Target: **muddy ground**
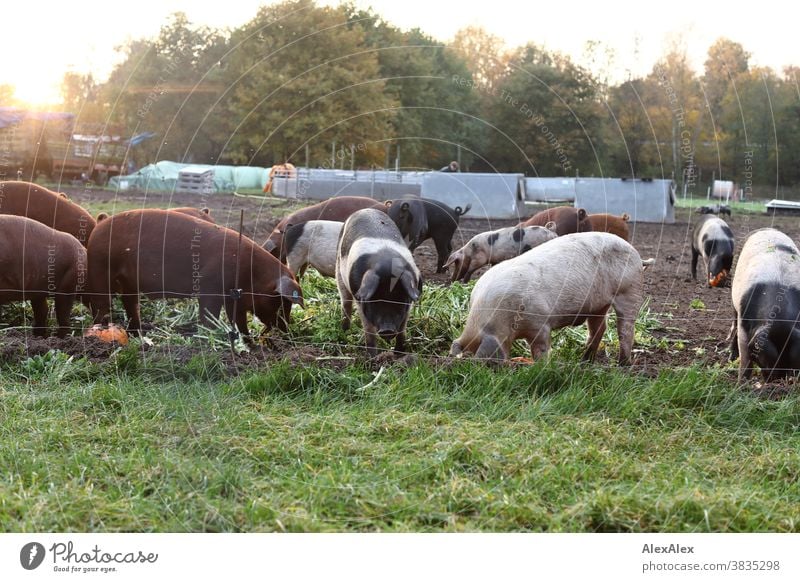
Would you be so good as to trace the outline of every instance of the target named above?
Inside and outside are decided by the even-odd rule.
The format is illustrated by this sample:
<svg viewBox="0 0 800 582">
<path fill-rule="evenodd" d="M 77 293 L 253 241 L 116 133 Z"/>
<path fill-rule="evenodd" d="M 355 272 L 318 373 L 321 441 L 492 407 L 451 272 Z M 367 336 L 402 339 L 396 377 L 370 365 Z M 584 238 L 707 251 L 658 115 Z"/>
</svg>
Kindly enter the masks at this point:
<svg viewBox="0 0 800 582">
<path fill-rule="evenodd" d="M 674 224 L 631 223 L 632 243 L 644 258 L 656 258 L 655 265 L 645 271 L 645 291 L 651 313 L 664 324 L 655 334 L 658 345 L 636 350 L 634 366 L 641 373 L 654 376 L 662 368 L 682 368 L 698 363 L 710 366 L 727 364 L 728 347 L 726 342 L 733 316 L 729 288 L 709 289 L 702 280 L 692 281 L 690 275 L 692 223 L 699 217 L 688 210 L 679 209 Z M 126 208 L 136 205 L 163 207 L 189 206 L 208 207 L 219 224 L 238 228 L 240 209 L 244 210 L 244 233 L 262 243 L 279 219 L 295 208 L 296 204 L 281 200 L 223 195 L 198 196 L 189 194 L 170 195 L 131 193 L 120 194 L 99 190 L 65 189 L 71 198 L 80 204 L 117 201 Z M 738 251 L 749 232 L 758 228 L 770 226 L 780 229 L 796 240 L 800 238 L 800 220 L 796 217 L 772 217 L 765 214 L 735 214 L 726 218 L 735 234 Z M 30 354 L 62 345 L 58 339 L 32 340 L 29 335 L 6 335 L 1 356 L 5 360 L 12 354 Z M 454 249 L 479 232 L 516 224 L 515 220 L 471 220 L 467 214 L 453 240 Z M 429 240 L 415 251 L 415 257 L 427 281 L 449 283 L 449 274 L 435 274 L 436 251 Z M 106 346 L 84 343 L 81 338 L 69 338 L 62 343 L 65 351 L 77 353 L 81 350 L 92 358 L 106 358 L 109 352 Z M 322 354 L 318 348 L 309 346 L 305 354 L 292 349 L 292 361 L 307 362 Z M 262 356 L 250 355 L 248 360 L 266 357 L 271 360 L 276 354 L 266 353 Z M 228 365 L 233 369 L 241 368 L 232 362 Z M 19 346 L 20 342 L 29 342 L 28 346 Z"/>
</svg>

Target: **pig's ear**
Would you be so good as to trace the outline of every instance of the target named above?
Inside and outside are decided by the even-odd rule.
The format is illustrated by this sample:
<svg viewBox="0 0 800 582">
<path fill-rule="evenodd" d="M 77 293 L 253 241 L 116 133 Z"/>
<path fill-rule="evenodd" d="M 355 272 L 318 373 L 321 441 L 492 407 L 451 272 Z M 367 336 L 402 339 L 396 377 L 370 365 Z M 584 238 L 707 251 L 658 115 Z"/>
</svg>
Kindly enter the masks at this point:
<svg viewBox="0 0 800 582">
<path fill-rule="evenodd" d="M 368 301 L 376 293 L 381 278 L 372 270 L 367 270 L 362 278 L 361 284 L 355 296 L 358 301 Z"/>
<path fill-rule="evenodd" d="M 210 209 L 207 207 L 203 207 L 205 208 L 201 208 L 200 211 L 202 213 L 210 216 Z"/>
<path fill-rule="evenodd" d="M 631 216 L 626 212 L 621 215 L 622 220 L 626 222 L 630 221 Z"/>
<path fill-rule="evenodd" d="M 546 223 L 544 227 L 549 230 L 555 232 L 556 232 L 557 228 L 557 224 L 553 221 L 550 221 Z"/>
<path fill-rule="evenodd" d="M 422 287 L 422 278 L 420 277 L 416 286 L 414 285 L 413 276 L 411 271 L 405 271 L 401 276 L 400 281 L 407 294 L 412 301 L 417 301 L 421 295 Z"/>
<path fill-rule="evenodd" d="M 583 220 L 586 218 L 587 214 L 586 210 L 582 208 L 579 208 L 578 211 L 578 221 Z"/>
<path fill-rule="evenodd" d="M 277 287 L 278 293 L 284 298 L 295 304 L 298 304 L 302 307 L 304 307 L 304 303 L 301 289 L 295 280 L 288 276 L 284 275 L 279 279 Z"/>
<path fill-rule="evenodd" d="M 386 200 L 384 203 L 384 204 L 387 208 L 392 206 L 392 205 L 394 201 L 392 200 Z"/>
<path fill-rule="evenodd" d="M 458 261 L 463 261 L 463 250 L 459 250 L 452 253 L 449 257 L 446 262 L 443 266 L 443 268 L 447 268 L 452 264 Z"/>
<path fill-rule="evenodd" d="M 409 204 L 408 202 L 404 202 L 401 206 L 401 212 L 403 213 L 407 213 L 409 209 Z"/>
<path fill-rule="evenodd" d="M 109 216 L 107 213 L 103 212 L 102 212 L 97 215 L 96 220 L 98 223 L 108 218 Z"/>
</svg>

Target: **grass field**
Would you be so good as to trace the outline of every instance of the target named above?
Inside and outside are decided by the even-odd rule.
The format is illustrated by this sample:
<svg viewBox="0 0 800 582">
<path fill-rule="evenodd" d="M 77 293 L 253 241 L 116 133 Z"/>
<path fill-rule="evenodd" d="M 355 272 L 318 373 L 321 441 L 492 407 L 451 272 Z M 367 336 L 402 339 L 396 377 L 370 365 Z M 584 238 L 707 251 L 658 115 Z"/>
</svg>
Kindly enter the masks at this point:
<svg viewBox="0 0 800 582">
<path fill-rule="evenodd" d="M 469 287 L 428 288 L 411 318 L 411 345 L 422 357 L 373 367 L 361 357 L 359 328 L 345 333 L 337 329 L 339 315 L 333 283 L 312 274 L 304 286 L 308 308 L 294 313 L 291 333 L 279 341 L 306 346 L 320 361 L 304 362 L 277 354 L 249 368 L 231 372 L 222 330 L 201 330 L 193 340 L 171 335 L 168 329 L 193 314 L 182 305 L 150 304 L 147 312 L 159 327 L 146 342 L 162 349 L 142 352 L 140 339 L 101 362 L 56 352 L 1 363 L 0 401 L 0 530 L 7 531 L 698 531 L 800 531 L 800 399 L 793 395 L 778 401 L 762 399 L 731 383 L 731 368 L 666 370 L 648 376 L 608 364 L 584 365 L 577 360 L 584 330 L 559 332 L 552 360 L 531 366 L 488 367 L 480 362 L 438 359 L 464 322 Z M 646 347 L 658 316 L 643 308 L 637 328 L 637 342 Z M 611 333 L 605 337 L 610 361 L 617 353 Z M 187 345 L 194 350 L 188 360 L 175 357 Z"/>
</svg>

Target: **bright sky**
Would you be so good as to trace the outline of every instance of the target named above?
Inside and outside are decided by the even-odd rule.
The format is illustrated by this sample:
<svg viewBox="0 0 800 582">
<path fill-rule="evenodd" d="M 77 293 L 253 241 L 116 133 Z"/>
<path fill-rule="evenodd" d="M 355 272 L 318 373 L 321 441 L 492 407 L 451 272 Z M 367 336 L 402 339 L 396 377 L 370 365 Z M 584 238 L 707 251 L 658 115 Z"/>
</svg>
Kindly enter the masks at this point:
<svg viewBox="0 0 800 582">
<path fill-rule="evenodd" d="M 741 43 L 752 55 L 751 64 L 770 66 L 779 72 L 785 65 L 800 64 L 800 43 L 796 42 L 796 17 L 785 3 L 732 0 L 722 3 L 693 0 L 672 0 L 662 3 L 622 0 L 606 0 L 602 2 L 537 2 L 521 0 L 494 0 L 480 3 L 467 0 L 356 0 L 357 6 L 371 6 L 387 20 L 403 28 L 417 27 L 437 38 L 447 40 L 466 25 L 478 25 L 505 39 L 510 47 L 533 41 L 548 49 L 562 51 L 584 65 L 586 41 L 598 40 L 613 49 L 612 80 L 622 80 L 629 75 L 647 74 L 673 37 L 680 36 L 696 69 L 701 70 L 708 47 L 721 35 Z M 1 84 L 14 84 L 18 98 L 37 104 L 59 101 L 59 84 L 65 71 L 93 72 L 98 80 L 104 80 L 120 57 L 113 49 L 131 39 L 155 35 L 170 13 L 183 10 L 194 23 L 233 28 L 249 20 L 266 0 L 230 0 L 219 4 L 192 0 L 138 0 L 134 2 L 102 0 L 75 0 L 68 2 L 9 1 L 3 8 Z"/>
</svg>

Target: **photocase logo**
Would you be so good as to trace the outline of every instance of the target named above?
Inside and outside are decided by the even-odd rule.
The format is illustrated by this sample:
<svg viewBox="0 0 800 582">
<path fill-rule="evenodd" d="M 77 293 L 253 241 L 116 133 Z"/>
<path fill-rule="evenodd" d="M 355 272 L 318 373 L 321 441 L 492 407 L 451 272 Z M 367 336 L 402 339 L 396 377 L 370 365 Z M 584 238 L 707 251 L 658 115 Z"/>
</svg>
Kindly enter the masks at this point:
<svg viewBox="0 0 800 582">
<path fill-rule="evenodd" d="M 20 552 L 20 562 L 23 568 L 27 570 L 33 570 L 40 566 L 45 557 L 45 549 L 43 545 L 37 542 L 30 542 L 23 546 Z"/>
</svg>

